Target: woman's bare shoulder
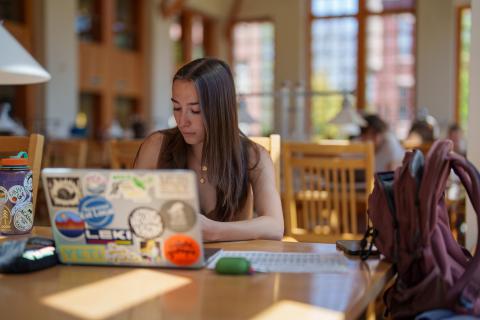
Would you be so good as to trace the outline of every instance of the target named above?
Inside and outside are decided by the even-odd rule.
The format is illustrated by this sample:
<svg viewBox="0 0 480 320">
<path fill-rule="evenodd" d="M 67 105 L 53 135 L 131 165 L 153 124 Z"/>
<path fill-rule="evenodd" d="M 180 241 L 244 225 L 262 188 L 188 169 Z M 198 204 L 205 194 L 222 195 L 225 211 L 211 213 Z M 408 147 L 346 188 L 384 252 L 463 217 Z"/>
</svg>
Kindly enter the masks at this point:
<svg viewBox="0 0 480 320">
<path fill-rule="evenodd" d="M 145 147 L 155 147 L 153 148 L 161 147 L 165 134 L 161 131 L 157 131 L 150 134 L 150 135 L 146 137 L 142 144 L 142 148 Z"/>
<path fill-rule="evenodd" d="M 153 169 L 157 167 L 158 159 L 164 137 L 164 133 L 158 131 L 149 135 L 142 143 L 136 157 L 134 165 L 135 168 L 148 169 Z"/>
</svg>

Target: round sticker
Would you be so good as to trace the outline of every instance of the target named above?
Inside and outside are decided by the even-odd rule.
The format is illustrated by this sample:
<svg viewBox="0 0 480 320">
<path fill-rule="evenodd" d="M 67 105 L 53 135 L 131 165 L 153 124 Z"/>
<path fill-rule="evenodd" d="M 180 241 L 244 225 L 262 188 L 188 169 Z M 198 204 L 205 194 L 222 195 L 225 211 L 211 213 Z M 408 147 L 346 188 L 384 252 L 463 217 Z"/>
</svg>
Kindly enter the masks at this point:
<svg viewBox="0 0 480 320">
<path fill-rule="evenodd" d="M 5 187 L 1 186 L 0 187 L 0 204 L 5 204 L 8 200 L 8 192 Z"/>
<path fill-rule="evenodd" d="M 28 194 L 24 187 L 19 185 L 13 185 L 8 191 L 8 196 L 11 203 L 21 203 L 27 200 L 28 198 Z"/>
<path fill-rule="evenodd" d="M 163 233 L 164 229 L 164 220 L 159 212 L 151 208 L 145 207 L 140 207 L 133 210 L 129 217 L 129 224 L 133 232 L 139 237 L 146 239 L 153 239 L 159 237 Z"/>
<path fill-rule="evenodd" d="M 32 192 L 33 190 L 33 185 L 32 172 L 28 172 L 25 176 L 23 184 L 24 188 L 29 192 Z"/>
<path fill-rule="evenodd" d="M 174 235 L 166 240 L 164 243 L 164 254 L 167 259 L 172 263 L 179 266 L 189 266 L 196 263 L 200 257 L 200 247 L 198 243 L 192 238 L 188 236 L 184 235 Z"/>
<path fill-rule="evenodd" d="M 113 221 L 114 213 L 112 205 L 108 200 L 102 197 L 95 195 L 90 195 L 81 199 L 79 205 L 79 213 L 81 218 L 91 227 L 97 229 L 101 229 L 106 227 Z"/>
<path fill-rule="evenodd" d="M 161 212 L 164 216 L 168 217 L 167 222 L 168 227 L 173 230 L 177 232 L 184 232 L 191 229 L 195 225 L 196 219 L 196 215 L 194 209 L 190 205 L 185 202 L 176 200 L 177 201 L 169 201 L 162 207 Z"/>
<path fill-rule="evenodd" d="M 104 176 L 98 173 L 91 173 L 86 175 L 84 180 L 86 185 L 86 188 L 89 193 L 98 194 L 104 193 L 106 189 L 107 183 L 107 178 Z"/>
<path fill-rule="evenodd" d="M 83 235 L 85 227 L 84 221 L 75 213 L 70 211 L 65 210 L 61 210 L 56 213 L 54 220 L 55 225 L 58 231 L 64 236 L 68 238 L 76 238 Z"/>
<path fill-rule="evenodd" d="M 20 231 L 25 232 L 31 229 L 33 225 L 33 211 L 32 204 L 30 203 L 24 203 L 26 204 L 21 204 L 16 206 L 12 209 L 13 221 L 13 223 L 16 229 Z"/>
</svg>

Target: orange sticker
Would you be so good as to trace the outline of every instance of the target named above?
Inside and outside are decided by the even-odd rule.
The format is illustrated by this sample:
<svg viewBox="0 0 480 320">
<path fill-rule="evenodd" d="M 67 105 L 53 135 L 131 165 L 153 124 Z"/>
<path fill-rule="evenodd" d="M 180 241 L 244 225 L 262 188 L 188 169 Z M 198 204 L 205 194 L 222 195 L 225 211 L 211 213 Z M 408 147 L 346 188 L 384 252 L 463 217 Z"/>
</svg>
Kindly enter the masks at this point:
<svg viewBox="0 0 480 320">
<path fill-rule="evenodd" d="M 164 243 L 164 249 L 165 257 L 171 262 L 176 265 L 181 266 L 189 266 L 196 263 L 200 256 L 200 246 L 195 240 L 188 236 L 184 235 L 174 235 L 166 240 Z"/>
</svg>

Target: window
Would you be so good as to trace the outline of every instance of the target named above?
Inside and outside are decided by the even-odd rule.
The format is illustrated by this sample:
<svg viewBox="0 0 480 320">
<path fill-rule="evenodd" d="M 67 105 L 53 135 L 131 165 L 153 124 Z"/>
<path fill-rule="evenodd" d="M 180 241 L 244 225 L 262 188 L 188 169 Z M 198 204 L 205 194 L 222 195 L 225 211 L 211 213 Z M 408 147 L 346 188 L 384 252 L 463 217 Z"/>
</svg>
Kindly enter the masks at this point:
<svg viewBox="0 0 480 320">
<path fill-rule="evenodd" d="M 169 34 L 174 46 L 174 54 L 176 69 L 177 69 L 189 61 L 207 56 L 215 56 L 217 48 L 215 38 L 215 32 L 216 24 L 215 20 L 201 13 L 186 9 L 181 12 L 181 14 L 174 18 L 174 19 L 170 26 Z"/>
<path fill-rule="evenodd" d="M 119 48 L 130 50 L 135 50 L 138 46 L 137 42 L 137 38 L 139 34 L 139 25 L 138 16 L 136 6 L 137 4 L 132 0 L 118 0 L 115 9 L 115 19 L 113 23 L 114 43 Z"/>
<path fill-rule="evenodd" d="M 357 108 L 372 113 L 377 113 L 388 122 L 399 137 L 405 136 L 414 113 L 415 89 L 415 58 L 414 54 L 415 32 L 415 0 L 311 0 L 311 68 L 310 86 L 313 93 L 311 102 L 312 130 L 313 135 L 319 137 L 328 137 L 332 131 L 327 122 L 339 112 L 345 94 L 353 93 Z"/>
<path fill-rule="evenodd" d="M 247 135 L 267 135 L 271 133 L 273 125 L 274 83 L 274 25 L 270 22 L 259 22 L 237 22 L 233 28 L 233 69 L 238 96 L 239 120 L 240 129 Z"/>
<path fill-rule="evenodd" d="M 471 33 L 471 27 L 472 23 L 471 16 L 471 9 L 468 7 L 460 7 L 457 12 L 457 46 L 456 50 L 457 58 L 457 91 L 456 120 L 463 130 L 467 130 L 467 123 L 469 104 L 469 67 L 470 55 Z"/>
<path fill-rule="evenodd" d="M 79 39 L 83 41 L 96 42 L 101 42 L 101 18 L 101 7 L 99 1 L 89 0 L 79 0 L 77 5 L 76 24 L 76 31 Z"/>
</svg>

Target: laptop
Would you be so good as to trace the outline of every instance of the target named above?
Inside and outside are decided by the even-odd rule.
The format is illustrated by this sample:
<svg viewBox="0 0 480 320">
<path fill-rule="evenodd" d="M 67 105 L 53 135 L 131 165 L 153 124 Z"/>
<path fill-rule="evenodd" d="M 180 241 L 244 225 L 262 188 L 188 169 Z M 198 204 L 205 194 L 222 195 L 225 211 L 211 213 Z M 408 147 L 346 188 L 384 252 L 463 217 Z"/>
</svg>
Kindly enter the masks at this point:
<svg viewBox="0 0 480 320">
<path fill-rule="evenodd" d="M 195 172 L 188 170 L 132 170 L 74 169 L 44 168 L 42 172 L 42 180 L 47 200 L 50 219 L 58 256 L 61 262 L 68 264 L 196 268 L 202 267 L 206 264 L 202 241 L 199 213 L 199 204 Z"/>
</svg>

